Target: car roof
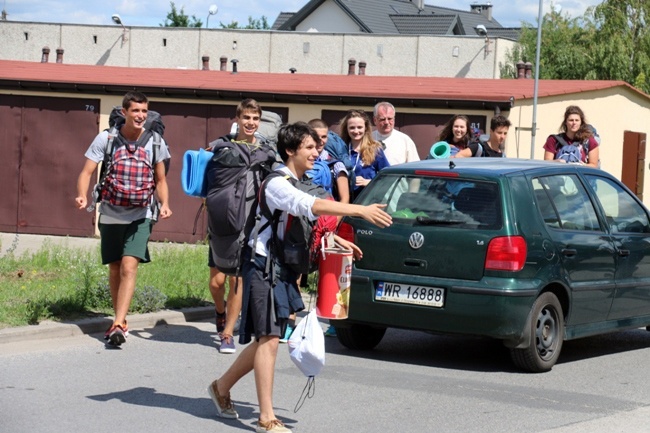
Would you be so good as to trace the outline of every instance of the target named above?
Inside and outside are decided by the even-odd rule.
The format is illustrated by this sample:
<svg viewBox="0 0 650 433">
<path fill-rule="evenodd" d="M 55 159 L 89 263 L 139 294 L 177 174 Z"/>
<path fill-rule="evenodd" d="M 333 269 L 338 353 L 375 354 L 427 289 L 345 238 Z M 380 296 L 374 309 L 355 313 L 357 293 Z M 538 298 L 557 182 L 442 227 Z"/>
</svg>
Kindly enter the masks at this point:
<svg viewBox="0 0 650 433">
<path fill-rule="evenodd" d="M 518 173 L 528 172 L 538 174 L 542 173 L 545 174 L 574 172 L 578 170 L 585 170 L 603 174 L 605 173 L 600 170 L 584 166 L 571 164 L 562 164 L 552 161 L 537 160 L 510 158 L 456 158 L 452 159 L 433 159 L 407 163 L 385 168 L 383 171 L 405 173 L 412 173 L 416 170 L 430 170 L 443 171 L 452 170 L 464 174 L 469 174 L 485 176 L 503 176 Z"/>
</svg>

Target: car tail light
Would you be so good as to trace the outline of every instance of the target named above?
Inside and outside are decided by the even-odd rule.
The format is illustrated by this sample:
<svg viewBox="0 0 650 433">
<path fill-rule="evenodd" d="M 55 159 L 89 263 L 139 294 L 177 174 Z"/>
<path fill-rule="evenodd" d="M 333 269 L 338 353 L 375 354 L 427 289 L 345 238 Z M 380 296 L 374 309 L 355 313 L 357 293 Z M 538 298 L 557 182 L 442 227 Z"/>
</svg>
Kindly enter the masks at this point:
<svg viewBox="0 0 650 433">
<path fill-rule="evenodd" d="M 344 239 L 350 242 L 354 242 L 354 230 L 352 226 L 350 224 L 342 222 L 339 226 L 336 233 Z"/>
<path fill-rule="evenodd" d="M 525 239 L 520 236 L 508 236 L 504 237 L 498 237 L 491 240 L 488 246 L 484 269 L 488 270 L 511 271 L 516 272 L 521 270 L 525 263 L 527 255 L 527 245 Z"/>
</svg>

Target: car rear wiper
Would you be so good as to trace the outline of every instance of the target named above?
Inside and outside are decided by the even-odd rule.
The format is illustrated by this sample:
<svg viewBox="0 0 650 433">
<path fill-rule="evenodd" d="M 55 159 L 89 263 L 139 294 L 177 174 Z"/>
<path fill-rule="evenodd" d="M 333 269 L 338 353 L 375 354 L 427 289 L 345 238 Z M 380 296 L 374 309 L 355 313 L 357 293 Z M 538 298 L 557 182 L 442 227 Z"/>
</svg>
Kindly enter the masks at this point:
<svg viewBox="0 0 650 433">
<path fill-rule="evenodd" d="M 444 219 L 439 219 L 421 216 L 416 217 L 417 222 L 424 225 L 451 225 L 464 224 L 467 222 L 462 220 Z"/>
</svg>

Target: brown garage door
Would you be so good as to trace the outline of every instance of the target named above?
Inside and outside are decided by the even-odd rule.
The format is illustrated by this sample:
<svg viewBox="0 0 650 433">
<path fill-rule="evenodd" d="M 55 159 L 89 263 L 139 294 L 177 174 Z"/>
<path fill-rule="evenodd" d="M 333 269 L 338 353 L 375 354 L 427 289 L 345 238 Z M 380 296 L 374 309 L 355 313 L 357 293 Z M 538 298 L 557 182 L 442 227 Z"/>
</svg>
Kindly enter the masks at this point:
<svg viewBox="0 0 650 433">
<path fill-rule="evenodd" d="M 397 129 L 406 134 L 415 142 L 420 158 L 425 159 L 428 154 L 432 144 L 438 141 L 438 136 L 442 130 L 445 124 L 453 115 L 441 114 L 401 113 L 397 111 L 395 123 Z M 322 118 L 329 124 L 331 129 L 339 134 L 339 121 L 346 115 L 347 111 L 333 110 L 322 110 Z M 471 123 L 471 127 L 479 129 L 482 134 L 485 130 L 486 120 L 486 116 L 468 115 Z M 368 112 L 369 115 L 372 123 L 372 112 Z"/>
<path fill-rule="evenodd" d="M 84 163 L 83 154 L 98 131 L 98 99 L 39 97 L 0 95 L 0 121 L 3 131 L 0 146 L 0 182 L 2 186 L 3 203 L 0 212 L 0 230 L 23 233 L 82 236 L 93 236 L 94 228 L 91 215 L 76 209 L 74 205 L 77 177 Z"/>
</svg>

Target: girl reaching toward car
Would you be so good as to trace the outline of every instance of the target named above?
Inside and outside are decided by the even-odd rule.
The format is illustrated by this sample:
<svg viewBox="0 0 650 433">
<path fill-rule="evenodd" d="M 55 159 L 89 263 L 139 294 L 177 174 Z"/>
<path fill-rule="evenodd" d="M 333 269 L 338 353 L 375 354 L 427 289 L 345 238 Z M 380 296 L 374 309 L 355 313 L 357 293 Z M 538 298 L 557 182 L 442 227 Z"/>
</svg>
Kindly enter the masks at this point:
<svg viewBox="0 0 650 433">
<path fill-rule="evenodd" d="M 573 105 L 567 107 L 564 115 L 564 119 L 560 127 L 560 134 L 552 134 L 548 137 L 544 146 L 545 153 L 544 160 L 552 160 L 563 163 L 571 163 L 582 164 L 597 168 L 599 167 L 599 145 L 592 131 L 593 129 L 586 122 L 584 113 L 580 107 Z"/>
</svg>

